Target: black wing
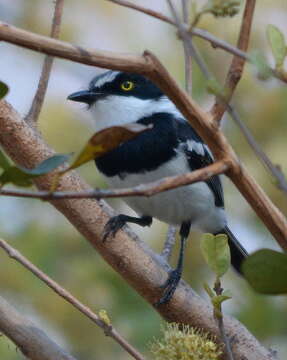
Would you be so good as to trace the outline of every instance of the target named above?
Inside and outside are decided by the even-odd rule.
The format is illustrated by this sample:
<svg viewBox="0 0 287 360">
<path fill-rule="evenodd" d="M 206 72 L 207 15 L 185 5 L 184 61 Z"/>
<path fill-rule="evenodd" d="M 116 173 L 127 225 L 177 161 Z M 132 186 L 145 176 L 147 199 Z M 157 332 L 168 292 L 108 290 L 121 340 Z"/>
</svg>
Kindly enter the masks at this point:
<svg viewBox="0 0 287 360">
<path fill-rule="evenodd" d="M 182 146 L 187 156 L 189 165 L 192 170 L 196 170 L 208 166 L 214 162 L 213 158 L 207 146 L 200 137 L 189 124 L 189 123 L 184 120 L 178 120 L 178 132 L 179 146 Z M 222 184 L 219 176 L 214 176 L 209 179 L 206 182 L 212 192 L 213 192 L 215 200 L 215 205 L 219 207 L 224 207 L 224 200 Z"/>
</svg>

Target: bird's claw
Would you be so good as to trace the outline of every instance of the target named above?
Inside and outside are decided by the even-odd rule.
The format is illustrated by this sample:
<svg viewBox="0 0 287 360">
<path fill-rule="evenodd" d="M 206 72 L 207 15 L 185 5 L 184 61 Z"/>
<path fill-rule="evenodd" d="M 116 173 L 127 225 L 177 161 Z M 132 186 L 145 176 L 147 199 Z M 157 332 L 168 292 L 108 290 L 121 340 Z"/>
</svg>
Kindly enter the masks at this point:
<svg viewBox="0 0 287 360">
<path fill-rule="evenodd" d="M 102 241 L 105 242 L 109 236 L 113 237 L 116 235 L 117 231 L 121 229 L 125 224 L 125 222 L 121 217 L 120 215 L 116 216 L 115 216 L 109 219 L 104 228 Z"/>
<path fill-rule="evenodd" d="M 171 271 L 167 279 L 164 284 L 159 287 L 164 289 L 163 295 L 160 299 L 160 300 L 155 303 L 155 306 L 160 306 L 160 305 L 168 303 L 171 299 L 174 293 L 181 278 L 181 274 L 178 270 L 175 270 Z"/>
</svg>

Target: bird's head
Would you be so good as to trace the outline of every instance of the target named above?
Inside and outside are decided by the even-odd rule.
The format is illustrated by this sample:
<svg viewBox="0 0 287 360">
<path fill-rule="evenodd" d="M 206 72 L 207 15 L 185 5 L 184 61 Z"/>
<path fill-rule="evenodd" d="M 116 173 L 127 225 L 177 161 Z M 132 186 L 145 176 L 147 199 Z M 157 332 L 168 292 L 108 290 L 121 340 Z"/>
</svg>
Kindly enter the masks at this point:
<svg viewBox="0 0 287 360">
<path fill-rule="evenodd" d="M 108 71 L 93 78 L 89 85 L 87 90 L 79 91 L 68 96 L 69 100 L 86 103 L 93 116 L 94 126 L 96 130 L 100 130 L 106 127 L 126 124 L 132 122 L 134 122 L 158 112 L 169 111 L 174 108 L 173 104 L 167 99 L 159 88 L 149 80 L 143 76 L 138 74 L 113 71 Z"/>
</svg>

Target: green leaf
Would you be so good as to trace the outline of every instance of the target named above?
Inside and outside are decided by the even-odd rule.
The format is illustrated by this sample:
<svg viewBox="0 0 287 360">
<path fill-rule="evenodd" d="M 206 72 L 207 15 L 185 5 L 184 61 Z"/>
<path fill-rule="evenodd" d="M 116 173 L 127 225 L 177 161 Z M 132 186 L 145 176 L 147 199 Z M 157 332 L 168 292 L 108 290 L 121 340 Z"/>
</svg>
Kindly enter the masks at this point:
<svg viewBox="0 0 287 360">
<path fill-rule="evenodd" d="M 6 96 L 9 90 L 9 88 L 4 82 L 0 81 L 0 100 Z"/>
<path fill-rule="evenodd" d="M 284 60 L 286 56 L 286 48 L 285 39 L 283 34 L 276 26 L 272 25 L 268 25 L 267 28 L 267 37 L 271 46 L 272 52 L 275 60 L 276 66 L 277 70 L 278 69 L 282 68 Z"/>
<path fill-rule="evenodd" d="M 213 297 L 212 298 L 212 303 L 215 308 L 219 310 L 221 309 L 221 304 L 225 301 L 231 299 L 231 296 L 223 295 L 223 294 L 221 295 L 217 295 Z"/>
<path fill-rule="evenodd" d="M 214 78 L 212 78 L 208 80 L 206 84 L 207 90 L 208 92 L 221 98 L 224 100 L 225 99 L 227 95 L 227 90 Z"/>
<path fill-rule="evenodd" d="M 1 174 L 0 179 L 1 186 L 3 186 L 9 183 L 11 183 L 17 186 L 23 187 L 27 187 L 32 185 L 31 175 L 25 173 L 18 168 L 14 166 L 11 166 Z"/>
<path fill-rule="evenodd" d="M 265 294 L 287 294 L 287 254 L 281 253 L 273 250 L 267 249 L 262 249 L 249 256 L 243 263 L 242 268 L 243 273 L 245 277 L 249 283 L 257 292 Z"/>
<path fill-rule="evenodd" d="M 262 80 L 266 80 L 272 76 L 272 70 L 269 66 L 264 56 L 260 53 L 256 51 L 253 51 L 250 55 L 250 62 L 257 68 L 259 75 L 259 76 Z"/>
<path fill-rule="evenodd" d="M 215 273 L 219 277 L 223 276 L 230 267 L 230 251 L 228 243 L 228 237 L 224 234 L 219 234 L 215 236 L 211 234 L 204 234 L 201 243 L 201 249 L 204 257 L 206 261 L 209 266 Z"/>
<path fill-rule="evenodd" d="M 71 155 L 69 154 L 56 154 L 45 160 L 39 164 L 39 165 L 32 169 L 28 169 L 23 167 L 19 167 L 20 170 L 26 174 L 34 176 L 38 176 L 46 174 L 52 171 L 61 165 L 69 159 Z"/>
<path fill-rule="evenodd" d="M 6 170 L 11 166 L 9 161 L 7 157 L 6 156 L 3 151 L 0 150 L 0 168 L 4 170 Z"/>
<path fill-rule="evenodd" d="M 45 160 L 33 169 L 28 169 L 21 167 L 17 168 L 16 166 L 10 166 L 6 167 L 4 171 L 0 177 L 0 182 L 1 186 L 11 183 L 17 186 L 23 187 L 32 186 L 32 179 L 50 172 L 66 161 L 71 156 L 69 155 L 57 154 Z M 8 164 L 6 162 L 5 166 Z"/>
</svg>

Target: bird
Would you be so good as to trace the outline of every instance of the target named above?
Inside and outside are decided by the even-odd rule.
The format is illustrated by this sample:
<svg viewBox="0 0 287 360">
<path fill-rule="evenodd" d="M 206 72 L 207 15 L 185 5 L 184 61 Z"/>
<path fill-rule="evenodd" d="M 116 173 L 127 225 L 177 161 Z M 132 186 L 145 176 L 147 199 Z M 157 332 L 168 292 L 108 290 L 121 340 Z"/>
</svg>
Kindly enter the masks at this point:
<svg viewBox="0 0 287 360">
<path fill-rule="evenodd" d="M 96 132 L 108 127 L 135 123 L 152 126 L 152 128 L 121 144 L 113 150 L 96 159 L 96 166 L 111 187 L 115 188 L 130 187 L 155 181 L 167 176 L 181 175 L 204 167 L 213 163 L 214 159 L 209 148 L 173 103 L 161 90 L 157 85 L 141 74 L 110 70 L 94 77 L 86 89 L 70 94 L 67 99 L 87 104 Z M 111 217 L 104 229 L 103 240 L 115 235 L 126 223 L 133 223 L 143 226 L 151 226 L 153 217 L 170 225 L 179 226 L 180 246 L 176 268 L 170 271 L 166 280 L 162 287 L 162 295 L 155 305 L 167 304 L 171 299 L 182 277 L 185 247 L 191 228 L 200 230 L 204 233 L 221 234 L 227 234 L 230 249 L 232 266 L 240 273 L 241 264 L 248 254 L 227 225 L 222 184 L 219 176 L 212 176 L 207 180 L 184 186 L 148 197 L 129 197 L 124 200 L 139 216 L 130 216 L 122 214 Z"/>
</svg>

